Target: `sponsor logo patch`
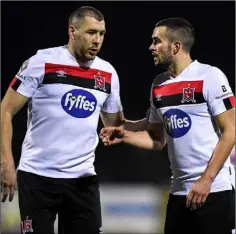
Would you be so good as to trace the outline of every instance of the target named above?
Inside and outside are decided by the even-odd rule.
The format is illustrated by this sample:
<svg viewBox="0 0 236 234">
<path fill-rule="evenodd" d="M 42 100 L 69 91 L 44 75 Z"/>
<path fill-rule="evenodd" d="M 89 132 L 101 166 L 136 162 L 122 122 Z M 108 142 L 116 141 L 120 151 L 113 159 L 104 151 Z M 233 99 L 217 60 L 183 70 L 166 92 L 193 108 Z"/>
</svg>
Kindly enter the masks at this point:
<svg viewBox="0 0 236 234">
<path fill-rule="evenodd" d="M 172 137 L 174 138 L 178 138 L 183 136 L 186 134 L 187 134 L 191 127 L 192 122 L 190 117 L 188 114 L 181 110 L 177 109 L 171 109 L 167 111 L 166 111 L 163 116 L 163 121 L 166 132 Z"/>
<path fill-rule="evenodd" d="M 73 89 L 64 94 L 61 100 L 61 105 L 65 112 L 72 116 L 76 118 L 86 118 L 92 115 L 95 110 L 97 105 L 97 101 L 95 96 L 91 93 L 85 90 L 81 89 Z"/>
</svg>

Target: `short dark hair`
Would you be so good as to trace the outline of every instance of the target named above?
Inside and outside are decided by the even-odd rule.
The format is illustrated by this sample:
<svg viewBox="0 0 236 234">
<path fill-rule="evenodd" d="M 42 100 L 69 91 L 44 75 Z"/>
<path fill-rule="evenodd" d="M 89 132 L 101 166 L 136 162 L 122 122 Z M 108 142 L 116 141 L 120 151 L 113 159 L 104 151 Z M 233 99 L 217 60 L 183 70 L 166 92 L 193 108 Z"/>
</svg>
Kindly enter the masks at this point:
<svg viewBox="0 0 236 234">
<path fill-rule="evenodd" d="M 70 15 L 69 20 L 69 25 L 72 24 L 74 24 L 74 22 L 85 18 L 87 16 L 95 18 L 96 20 L 100 21 L 104 20 L 104 16 L 103 15 L 100 11 L 93 7 L 89 6 L 84 6 L 79 8 L 78 8 Z"/>
<path fill-rule="evenodd" d="M 187 20 L 180 18 L 168 18 L 160 21 L 154 26 L 156 27 L 165 26 L 167 29 L 167 34 L 168 38 L 171 42 L 175 41 L 179 41 L 181 42 L 183 46 L 183 50 L 186 52 L 190 52 L 191 49 L 194 44 L 195 40 L 195 35 L 194 30 L 192 26 Z"/>
</svg>

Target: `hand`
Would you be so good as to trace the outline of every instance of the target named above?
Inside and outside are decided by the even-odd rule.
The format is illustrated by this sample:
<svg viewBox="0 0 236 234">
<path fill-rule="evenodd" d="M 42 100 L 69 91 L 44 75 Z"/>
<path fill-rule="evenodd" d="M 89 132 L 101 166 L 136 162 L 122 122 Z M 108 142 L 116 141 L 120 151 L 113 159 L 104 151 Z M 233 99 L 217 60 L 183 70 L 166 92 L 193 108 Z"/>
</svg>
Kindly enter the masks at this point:
<svg viewBox="0 0 236 234">
<path fill-rule="evenodd" d="M 1 185 L 2 199 L 2 203 L 3 201 L 4 203 L 9 195 L 9 201 L 11 202 L 13 200 L 15 191 L 17 187 L 16 178 L 16 172 L 14 164 L 8 164 L 4 165 L 1 165 Z"/>
<path fill-rule="evenodd" d="M 187 197 L 186 206 L 192 210 L 198 209 L 199 208 L 203 206 L 210 192 L 212 181 L 211 179 L 204 176 L 201 176 L 193 185 Z"/>
<path fill-rule="evenodd" d="M 107 146 L 120 143 L 123 142 L 123 139 L 125 135 L 125 130 L 121 128 L 117 127 L 104 127 L 106 128 L 102 128 L 99 135 L 101 139 L 105 146 Z"/>
</svg>

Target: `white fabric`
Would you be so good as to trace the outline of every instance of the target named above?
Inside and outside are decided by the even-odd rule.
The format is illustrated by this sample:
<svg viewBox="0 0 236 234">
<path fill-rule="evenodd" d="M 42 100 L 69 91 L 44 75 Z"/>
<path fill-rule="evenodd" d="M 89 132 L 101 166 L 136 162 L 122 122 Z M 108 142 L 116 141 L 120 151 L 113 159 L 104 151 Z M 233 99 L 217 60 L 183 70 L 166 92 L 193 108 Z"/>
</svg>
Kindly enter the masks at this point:
<svg viewBox="0 0 236 234">
<path fill-rule="evenodd" d="M 194 61 L 176 78 L 170 78 L 158 85 L 156 90 L 161 90 L 165 87 L 165 93 L 169 93 L 170 97 L 169 100 L 179 98 L 179 105 L 166 106 L 154 109 L 154 100 L 151 94 L 151 106 L 152 110 L 148 121 L 153 123 L 163 121 L 166 131 L 166 136 L 168 148 L 168 153 L 171 164 L 172 175 L 172 182 L 171 193 L 178 195 L 187 195 L 194 182 L 199 178 L 206 168 L 216 146 L 219 140 L 219 130 L 212 116 L 214 116 L 227 111 L 223 99 L 233 96 L 232 92 L 226 77 L 221 70 L 215 67 Z M 204 86 L 200 87 L 204 101 L 200 103 L 195 102 L 194 95 L 196 92 L 194 85 L 192 86 L 193 90 L 193 100 L 180 102 L 184 99 L 184 94 L 185 90 L 177 96 L 170 95 L 176 92 L 173 88 L 174 83 L 178 89 L 178 85 L 186 83 L 186 88 L 188 88 L 188 82 L 194 84 L 195 81 L 199 81 L 198 83 Z M 229 171 L 230 161 L 229 157 L 211 185 L 211 192 L 213 192 L 232 189 L 231 184 Z M 164 93 L 159 92 L 158 96 L 160 104 L 164 99 Z M 152 88 L 156 88 L 154 83 Z"/>
<path fill-rule="evenodd" d="M 28 127 L 22 148 L 22 153 L 18 169 L 21 170 L 45 176 L 56 178 L 74 178 L 96 174 L 93 163 L 95 158 L 94 152 L 98 143 L 97 127 L 99 118 L 100 111 L 111 113 L 116 113 L 122 110 L 119 93 L 119 81 L 117 73 L 111 64 L 97 57 L 88 64 L 82 64 L 88 67 L 82 72 L 88 74 L 93 68 L 111 75 L 111 93 L 104 92 L 98 88 L 94 88 L 95 84 L 95 78 L 84 82 L 92 82 L 91 88 L 81 87 L 72 84 L 58 83 L 53 83 L 48 84 L 43 82 L 45 77 L 46 64 L 54 64 L 62 66 L 57 72 L 56 79 L 68 79 L 68 75 L 66 71 L 75 70 L 80 67 L 73 56 L 71 56 L 65 46 L 58 47 L 40 50 L 28 60 L 28 66 L 20 70 L 16 76 L 21 82 L 16 91 L 29 98 L 28 119 Z M 63 71 L 63 64 L 67 66 Z M 73 79 L 81 79 L 79 77 Z M 75 68 L 69 67 L 74 66 Z"/>
</svg>

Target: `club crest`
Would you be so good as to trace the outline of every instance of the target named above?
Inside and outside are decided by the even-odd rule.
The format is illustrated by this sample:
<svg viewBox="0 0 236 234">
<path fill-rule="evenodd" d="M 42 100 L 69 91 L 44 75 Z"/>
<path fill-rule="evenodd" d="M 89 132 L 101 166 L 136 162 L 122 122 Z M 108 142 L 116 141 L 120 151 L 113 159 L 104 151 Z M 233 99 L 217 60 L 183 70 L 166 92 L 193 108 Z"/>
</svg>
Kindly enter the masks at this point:
<svg viewBox="0 0 236 234">
<path fill-rule="evenodd" d="M 105 92 L 106 91 L 105 86 L 105 78 L 100 75 L 100 73 L 97 73 L 99 74 L 94 76 L 95 81 L 95 85 L 94 88 L 97 89 L 103 90 Z"/>
<path fill-rule="evenodd" d="M 183 96 L 181 102 L 182 103 L 188 102 L 187 103 L 191 102 L 195 103 L 196 101 L 194 97 L 195 88 L 191 88 L 189 84 L 188 88 L 183 88 Z"/>
<path fill-rule="evenodd" d="M 32 219 L 28 219 L 28 217 L 26 217 L 26 219 L 22 221 L 21 220 L 21 225 L 22 233 L 24 234 L 28 232 L 33 232 L 32 223 Z"/>
</svg>

